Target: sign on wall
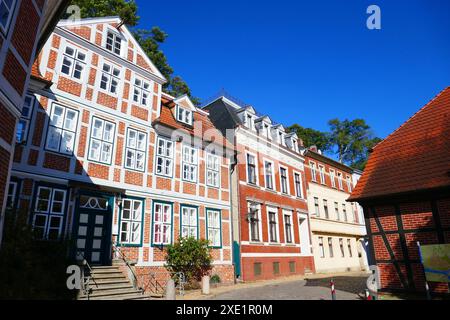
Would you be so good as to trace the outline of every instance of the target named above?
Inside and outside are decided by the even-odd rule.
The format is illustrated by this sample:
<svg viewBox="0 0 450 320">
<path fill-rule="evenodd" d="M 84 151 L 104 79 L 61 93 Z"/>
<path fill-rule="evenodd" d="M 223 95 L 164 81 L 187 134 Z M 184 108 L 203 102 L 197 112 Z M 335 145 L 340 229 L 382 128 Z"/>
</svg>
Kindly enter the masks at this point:
<svg viewBox="0 0 450 320">
<path fill-rule="evenodd" d="M 450 244 L 440 244 L 438 245 L 421 245 L 420 247 L 422 263 L 425 270 L 426 280 L 429 282 L 450 282 Z"/>
</svg>

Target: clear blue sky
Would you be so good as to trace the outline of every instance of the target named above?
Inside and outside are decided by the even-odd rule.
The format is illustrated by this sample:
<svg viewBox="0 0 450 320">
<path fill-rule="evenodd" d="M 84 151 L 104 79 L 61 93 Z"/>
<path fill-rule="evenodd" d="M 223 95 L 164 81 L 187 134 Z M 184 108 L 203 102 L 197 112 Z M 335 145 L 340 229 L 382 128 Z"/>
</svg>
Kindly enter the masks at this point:
<svg viewBox="0 0 450 320">
<path fill-rule="evenodd" d="M 148 28 L 159 26 L 170 35 L 162 48 L 176 73 L 186 80 L 195 95 L 203 99 L 213 96 L 222 88 L 234 96 L 252 105 L 260 112 L 271 116 L 275 121 L 288 125 L 295 123 L 321 130 L 328 129 L 327 121 L 332 118 L 365 118 L 377 136 L 384 137 L 394 130 L 445 87 L 450 86 L 450 0 L 375 0 L 293 1 L 231 0 L 159 1 L 137 0 L 141 19 L 139 27 Z M 379 5 L 382 13 L 382 29 L 371 31 L 366 28 L 366 8 L 372 4 Z"/>
</svg>

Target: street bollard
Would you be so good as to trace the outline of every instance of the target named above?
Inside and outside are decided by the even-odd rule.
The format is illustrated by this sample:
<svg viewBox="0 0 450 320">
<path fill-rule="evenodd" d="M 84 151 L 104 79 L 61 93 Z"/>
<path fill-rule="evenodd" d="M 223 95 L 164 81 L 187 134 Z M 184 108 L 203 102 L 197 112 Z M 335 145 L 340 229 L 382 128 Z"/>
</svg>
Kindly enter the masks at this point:
<svg viewBox="0 0 450 320">
<path fill-rule="evenodd" d="M 330 286 L 331 286 L 331 290 L 332 300 L 338 300 L 336 299 L 336 295 L 335 288 L 334 281 L 335 280 L 331 279 Z"/>
<path fill-rule="evenodd" d="M 176 300 L 176 296 L 175 283 L 173 279 L 171 279 L 167 281 L 165 296 L 165 300 Z"/>
<path fill-rule="evenodd" d="M 366 300 L 372 300 L 372 298 L 370 294 L 369 290 L 366 289 L 365 292 Z"/>
<path fill-rule="evenodd" d="M 202 279 L 202 294 L 205 295 L 209 295 L 210 293 L 210 277 L 208 276 L 203 276 Z"/>
</svg>

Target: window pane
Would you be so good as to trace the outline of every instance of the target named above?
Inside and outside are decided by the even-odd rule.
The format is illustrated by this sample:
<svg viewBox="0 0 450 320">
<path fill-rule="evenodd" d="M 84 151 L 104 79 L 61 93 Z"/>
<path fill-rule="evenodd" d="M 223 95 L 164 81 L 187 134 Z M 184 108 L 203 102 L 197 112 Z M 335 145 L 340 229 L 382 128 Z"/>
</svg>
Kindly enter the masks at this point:
<svg viewBox="0 0 450 320">
<path fill-rule="evenodd" d="M 111 159 L 111 157 L 112 145 L 108 143 L 103 143 L 102 145 L 101 160 L 102 162 L 106 162 L 109 163 Z"/>
<path fill-rule="evenodd" d="M 132 130 L 129 130 L 128 135 L 127 146 L 132 148 L 136 148 L 136 131 Z"/>
<path fill-rule="evenodd" d="M 64 108 L 57 106 L 55 106 L 51 117 L 51 125 L 58 127 L 62 127 L 63 120 Z"/>
<path fill-rule="evenodd" d="M 89 157 L 94 160 L 97 160 L 97 162 L 100 158 L 100 146 L 101 146 L 100 142 L 96 140 L 92 140 L 91 145 L 90 153 Z"/>
<path fill-rule="evenodd" d="M 94 138 L 100 139 L 102 138 L 103 128 L 103 121 L 98 119 L 97 119 L 94 120 L 93 132 L 92 134 Z"/>
<path fill-rule="evenodd" d="M 73 149 L 75 140 L 75 136 L 74 133 L 66 131 L 64 131 L 62 135 L 62 139 L 61 144 L 60 151 L 64 153 L 69 153 L 67 154 L 73 153 Z"/>
<path fill-rule="evenodd" d="M 61 133 L 62 133 L 61 129 L 60 129 L 53 127 L 49 127 L 49 129 L 47 139 L 47 148 L 55 151 L 59 151 L 59 145 L 61 137 Z"/>
<path fill-rule="evenodd" d="M 67 109 L 65 121 L 64 126 L 65 129 L 72 131 L 76 131 L 77 113 L 76 111 L 71 110 Z"/>
</svg>

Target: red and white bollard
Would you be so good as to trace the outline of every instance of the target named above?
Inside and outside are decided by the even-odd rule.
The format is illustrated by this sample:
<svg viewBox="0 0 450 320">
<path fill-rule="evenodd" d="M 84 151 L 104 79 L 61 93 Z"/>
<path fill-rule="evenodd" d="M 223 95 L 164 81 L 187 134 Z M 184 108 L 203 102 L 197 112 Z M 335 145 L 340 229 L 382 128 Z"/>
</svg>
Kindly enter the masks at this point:
<svg viewBox="0 0 450 320">
<path fill-rule="evenodd" d="M 367 290 L 365 290 L 366 300 L 372 300 L 372 296 L 370 294 L 369 290 L 365 289 Z"/>
<path fill-rule="evenodd" d="M 332 278 L 330 282 L 331 290 L 332 300 L 338 300 L 336 299 L 336 295 L 334 281 Z"/>
</svg>

